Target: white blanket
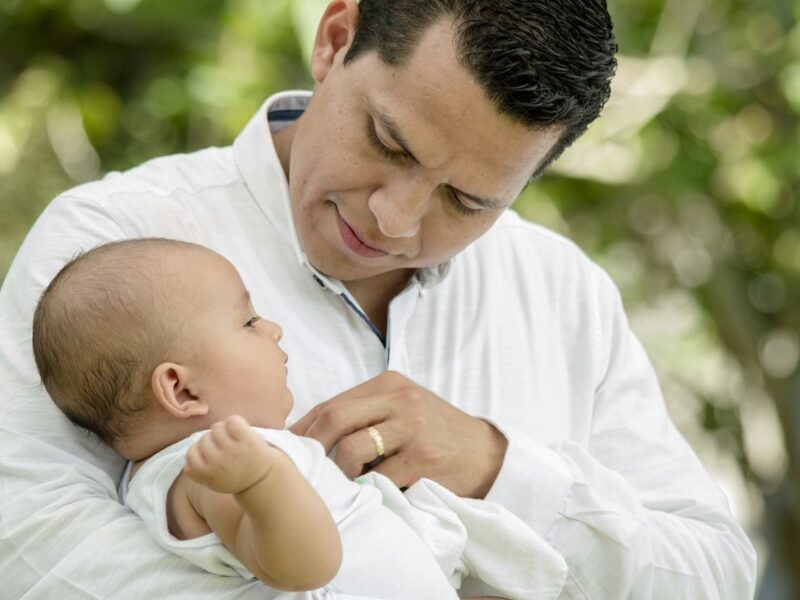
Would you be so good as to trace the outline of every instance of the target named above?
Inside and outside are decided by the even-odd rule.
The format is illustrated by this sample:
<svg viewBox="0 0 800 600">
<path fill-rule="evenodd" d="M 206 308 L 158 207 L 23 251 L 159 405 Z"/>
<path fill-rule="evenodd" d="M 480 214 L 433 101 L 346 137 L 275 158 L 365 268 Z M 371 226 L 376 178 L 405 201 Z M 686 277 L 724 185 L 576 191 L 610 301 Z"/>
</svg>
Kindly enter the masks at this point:
<svg viewBox="0 0 800 600">
<path fill-rule="evenodd" d="M 403 493 L 387 478 L 379 474 L 369 473 L 356 481 L 372 485 L 381 491 L 384 505 L 410 525 L 423 539 L 434 555 L 453 586 L 460 589 L 462 580 L 468 576 L 482 581 L 510 600 L 542 600 L 556 598 L 562 589 L 567 573 L 567 564 L 563 558 L 520 520 L 504 508 L 489 502 L 459 497 L 434 481 L 422 479 Z"/>
</svg>

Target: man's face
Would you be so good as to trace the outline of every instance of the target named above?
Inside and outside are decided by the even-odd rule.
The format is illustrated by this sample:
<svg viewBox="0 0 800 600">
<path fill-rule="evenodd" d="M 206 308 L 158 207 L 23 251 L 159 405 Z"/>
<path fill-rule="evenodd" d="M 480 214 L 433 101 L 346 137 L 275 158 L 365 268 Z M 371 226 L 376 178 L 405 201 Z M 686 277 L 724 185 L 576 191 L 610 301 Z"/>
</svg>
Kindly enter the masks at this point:
<svg viewBox="0 0 800 600">
<path fill-rule="evenodd" d="M 408 275 L 408 270 L 442 264 L 488 230 L 522 190 L 531 175 L 557 141 L 558 130 L 532 131 L 499 114 L 476 82 L 458 60 L 449 23 L 441 22 L 427 30 L 408 62 L 400 69 L 384 64 L 374 50 L 345 65 L 343 59 L 349 45 L 332 46 L 329 53 L 315 51 L 312 67 L 318 83 L 309 107 L 292 131 L 289 171 L 293 216 L 299 239 L 311 263 L 322 272 L 346 282 L 364 281 L 389 274 Z"/>
</svg>

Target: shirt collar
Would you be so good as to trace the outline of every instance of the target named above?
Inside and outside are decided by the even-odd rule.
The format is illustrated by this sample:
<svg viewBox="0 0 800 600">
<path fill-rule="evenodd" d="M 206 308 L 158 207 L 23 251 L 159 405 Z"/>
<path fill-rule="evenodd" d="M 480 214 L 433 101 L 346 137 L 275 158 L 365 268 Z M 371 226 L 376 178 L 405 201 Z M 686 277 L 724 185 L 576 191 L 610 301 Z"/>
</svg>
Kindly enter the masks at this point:
<svg viewBox="0 0 800 600">
<path fill-rule="evenodd" d="M 299 242 L 293 222 L 288 183 L 271 136 L 290 124 L 304 112 L 311 99 L 311 93 L 306 91 L 287 91 L 273 95 L 264 102 L 233 143 L 234 160 L 243 180 L 259 207 L 286 243 L 292 247 L 299 264 L 310 271 L 315 278 L 336 293 L 341 294 L 346 290 L 343 283 L 318 271 L 309 261 Z M 412 281 L 422 288 L 430 288 L 442 281 L 449 271 L 450 265 L 450 261 L 437 266 L 418 270 Z"/>
</svg>

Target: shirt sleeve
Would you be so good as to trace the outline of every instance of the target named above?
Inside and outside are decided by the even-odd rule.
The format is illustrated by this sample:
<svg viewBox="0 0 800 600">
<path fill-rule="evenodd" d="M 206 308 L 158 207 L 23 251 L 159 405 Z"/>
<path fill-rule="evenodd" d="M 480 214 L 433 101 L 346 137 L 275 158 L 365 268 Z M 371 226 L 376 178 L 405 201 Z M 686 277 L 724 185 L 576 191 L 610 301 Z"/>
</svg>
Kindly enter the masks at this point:
<svg viewBox="0 0 800 600">
<path fill-rule="evenodd" d="M 726 499 L 672 423 L 666 411 L 654 371 L 640 343 L 631 332 L 617 291 L 605 274 L 597 270 L 597 362 L 601 365 L 595 390 L 591 434 L 587 444 L 565 441 L 546 448 L 515 429 L 497 425 L 509 439 L 506 457 L 497 479 L 486 499 L 502 505 L 520 517 L 566 559 L 569 572 L 560 598 L 747 599 L 754 597 L 756 556 L 752 545 L 730 513 Z"/>
<path fill-rule="evenodd" d="M 31 599 L 94 600 L 117 598 L 270 598 L 269 590 L 259 582 L 248 582 L 238 577 L 221 577 L 205 574 L 184 560 L 157 547 L 140 520 L 118 502 L 115 487 L 124 465 L 123 458 L 73 427 L 51 401 L 41 385 L 31 350 L 31 326 L 34 308 L 43 289 L 64 263 L 78 252 L 127 235 L 99 204 L 84 195 L 56 199 L 34 225 L 8 272 L 0 292 L 0 581 L 4 582 L 0 597 Z"/>
</svg>

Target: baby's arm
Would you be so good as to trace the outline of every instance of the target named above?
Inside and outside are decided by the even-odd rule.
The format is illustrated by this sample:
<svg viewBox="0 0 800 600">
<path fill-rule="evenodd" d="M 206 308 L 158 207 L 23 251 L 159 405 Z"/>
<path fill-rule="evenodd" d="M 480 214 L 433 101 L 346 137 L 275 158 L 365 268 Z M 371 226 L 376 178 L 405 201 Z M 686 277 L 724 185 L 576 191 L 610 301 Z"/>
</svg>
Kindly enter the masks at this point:
<svg viewBox="0 0 800 600">
<path fill-rule="evenodd" d="M 170 529 L 179 534 L 196 528 L 198 517 L 202 518 L 234 555 L 257 577 L 272 587 L 292 591 L 302 591 L 322 587 L 335 577 L 341 563 L 342 551 L 339 533 L 329 511 L 319 496 L 284 453 L 266 442 L 238 415 L 217 424 L 188 450 L 186 468 L 171 489 L 169 502 Z"/>
</svg>

